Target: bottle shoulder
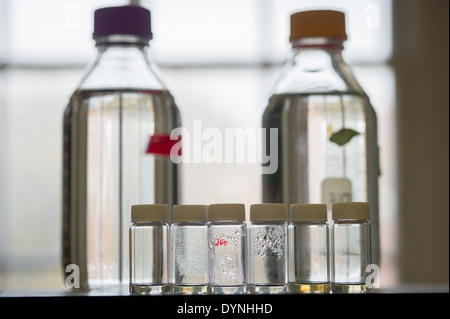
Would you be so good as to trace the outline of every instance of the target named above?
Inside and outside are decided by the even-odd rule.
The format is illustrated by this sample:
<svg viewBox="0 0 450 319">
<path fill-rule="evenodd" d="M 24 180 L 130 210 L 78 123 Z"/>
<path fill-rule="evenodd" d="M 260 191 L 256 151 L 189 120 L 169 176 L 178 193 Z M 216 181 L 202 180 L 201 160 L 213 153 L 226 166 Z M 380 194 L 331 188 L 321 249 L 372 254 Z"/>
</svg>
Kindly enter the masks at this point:
<svg viewBox="0 0 450 319">
<path fill-rule="evenodd" d="M 329 52 L 325 50 L 301 50 L 292 54 L 286 63 L 272 90 L 273 94 L 319 94 L 338 92 L 349 92 L 360 95 L 366 95 L 353 74 L 351 69 L 342 58 L 340 52 L 333 51 Z"/>
<path fill-rule="evenodd" d="M 263 114 L 263 118 L 268 121 L 281 120 L 281 115 L 293 112 L 312 112 L 315 114 L 319 114 L 325 105 L 328 110 L 333 110 L 337 111 L 341 110 L 342 105 L 353 105 L 354 107 L 346 111 L 360 114 L 365 117 L 375 120 L 376 114 L 367 96 L 357 91 L 336 91 L 298 92 L 292 92 L 280 93 L 274 92 L 269 99 Z"/>
<path fill-rule="evenodd" d="M 123 47 L 113 47 L 100 49 L 96 57 L 86 68 L 83 76 L 78 87 L 79 90 L 125 89 L 135 89 L 161 91 L 168 90 L 162 79 L 157 66 L 152 60 L 144 49 L 136 46 L 125 46 Z"/>
<path fill-rule="evenodd" d="M 155 99 L 161 101 L 160 105 L 173 109 L 177 116 L 179 116 L 179 110 L 171 93 L 165 89 L 142 89 L 123 87 L 117 88 L 113 87 L 103 88 L 86 88 L 80 87 L 73 92 L 67 107 L 68 109 L 75 108 L 83 108 L 88 107 L 93 108 L 94 106 L 88 104 L 93 100 L 105 100 L 111 102 L 108 106 L 113 107 L 117 104 L 113 102 L 119 98 L 126 99 L 129 101 L 134 101 L 138 100 L 143 101 L 147 101 L 150 103 L 154 103 Z M 96 106 L 105 106 L 103 103 Z M 131 103 L 130 106 L 136 105 L 135 103 Z"/>
<path fill-rule="evenodd" d="M 181 125 L 181 118 L 180 111 L 176 103 L 174 98 L 168 90 L 155 90 L 127 88 L 113 88 L 100 89 L 77 89 L 73 92 L 65 109 L 64 114 L 64 120 L 67 125 L 73 120 L 76 120 L 80 115 L 87 114 L 101 114 L 97 112 L 103 110 L 115 112 L 120 108 L 132 114 L 140 114 L 146 110 L 151 110 L 158 106 L 159 113 L 158 118 L 167 120 L 159 120 L 154 123 L 160 132 L 170 130 Z"/>
</svg>

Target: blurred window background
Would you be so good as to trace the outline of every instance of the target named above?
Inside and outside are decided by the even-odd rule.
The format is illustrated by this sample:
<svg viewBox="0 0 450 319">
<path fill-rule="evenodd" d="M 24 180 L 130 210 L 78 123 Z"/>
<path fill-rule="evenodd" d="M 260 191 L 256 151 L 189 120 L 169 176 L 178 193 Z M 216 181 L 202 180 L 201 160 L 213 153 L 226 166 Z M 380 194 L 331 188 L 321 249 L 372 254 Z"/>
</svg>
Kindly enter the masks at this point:
<svg viewBox="0 0 450 319">
<path fill-rule="evenodd" d="M 395 72 L 390 63 L 393 53 L 392 0 L 302 0 L 246 0 L 213 1 L 209 0 L 143 0 L 135 1 L 151 10 L 154 39 L 150 43 L 150 51 L 179 106 L 184 127 L 190 129 L 193 120 L 202 119 L 202 127 L 258 127 L 272 85 L 276 79 L 290 51 L 289 36 L 289 15 L 295 11 L 322 8 L 342 10 L 346 13 L 348 40 L 345 44 L 344 57 L 369 96 L 378 116 L 381 156 L 380 209 L 382 245 L 381 286 L 386 287 L 398 285 L 398 253 L 399 248 L 398 217 L 396 88 Z M 93 10 L 103 6 L 124 4 L 128 1 L 78 0 L 0 0 L 0 280 L 0 289 L 64 288 L 63 273 L 60 264 L 62 152 L 62 115 L 87 63 L 95 57 L 96 51 L 92 38 Z M 183 170 L 183 203 L 242 202 L 248 205 L 262 201 L 259 164 L 186 164 Z"/>
</svg>

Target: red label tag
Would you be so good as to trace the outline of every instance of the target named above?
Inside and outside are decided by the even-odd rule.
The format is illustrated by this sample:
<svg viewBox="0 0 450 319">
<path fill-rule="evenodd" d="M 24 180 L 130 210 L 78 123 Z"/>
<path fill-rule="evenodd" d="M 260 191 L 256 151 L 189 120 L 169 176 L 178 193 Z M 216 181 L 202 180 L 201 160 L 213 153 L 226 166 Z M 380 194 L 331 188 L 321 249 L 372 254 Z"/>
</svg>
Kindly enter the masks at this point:
<svg viewBox="0 0 450 319">
<path fill-rule="evenodd" d="M 152 137 L 151 135 L 146 152 L 148 154 L 152 154 L 164 156 L 170 156 L 170 153 L 173 146 L 181 140 L 181 136 L 177 137 L 179 138 L 175 140 L 170 139 L 170 135 L 168 134 L 154 134 Z M 181 156 L 181 146 L 180 148 L 176 155 Z"/>
</svg>

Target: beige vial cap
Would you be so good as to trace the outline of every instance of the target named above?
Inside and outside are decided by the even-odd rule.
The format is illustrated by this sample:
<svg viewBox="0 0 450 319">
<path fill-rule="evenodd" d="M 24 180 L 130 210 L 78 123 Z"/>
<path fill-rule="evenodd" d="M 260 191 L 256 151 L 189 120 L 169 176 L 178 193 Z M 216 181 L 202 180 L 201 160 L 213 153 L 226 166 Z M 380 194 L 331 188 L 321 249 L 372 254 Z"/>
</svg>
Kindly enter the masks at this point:
<svg viewBox="0 0 450 319">
<path fill-rule="evenodd" d="M 292 204 L 290 207 L 290 217 L 291 221 L 327 221 L 327 204 Z"/>
<path fill-rule="evenodd" d="M 138 205 L 133 205 L 131 208 L 131 221 L 168 221 L 168 206 L 165 204 L 140 204 Z"/>
<path fill-rule="evenodd" d="M 208 221 L 208 205 L 175 205 L 173 208 L 173 222 L 190 222 L 192 221 L 197 222 L 204 222 Z"/>
<path fill-rule="evenodd" d="M 290 18 L 290 42 L 307 37 L 320 37 L 335 38 L 343 40 L 347 40 L 347 36 L 345 26 L 345 15 L 343 12 L 331 10 L 312 10 L 310 11 L 303 11 L 292 14 Z"/>
<path fill-rule="evenodd" d="M 241 221 L 245 220 L 245 204 L 210 204 L 208 210 L 208 216 L 210 221 L 230 220 L 234 220 Z"/>
<path fill-rule="evenodd" d="M 284 204 L 268 203 L 263 204 L 254 204 L 250 206 L 250 221 L 285 221 L 287 218 L 287 206 Z"/>
<path fill-rule="evenodd" d="M 370 219 L 369 208 L 369 204 L 366 202 L 342 202 L 338 203 L 332 203 L 332 220 L 343 219 Z"/>
</svg>

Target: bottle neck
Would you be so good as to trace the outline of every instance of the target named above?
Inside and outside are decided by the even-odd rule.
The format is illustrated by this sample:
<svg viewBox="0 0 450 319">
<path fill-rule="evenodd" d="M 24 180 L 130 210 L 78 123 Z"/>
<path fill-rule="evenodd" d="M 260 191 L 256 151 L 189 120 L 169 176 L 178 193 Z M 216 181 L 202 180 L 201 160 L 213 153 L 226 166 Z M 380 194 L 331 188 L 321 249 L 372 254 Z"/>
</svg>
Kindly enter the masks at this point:
<svg viewBox="0 0 450 319">
<path fill-rule="evenodd" d="M 324 38 L 302 38 L 292 42 L 293 54 L 294 62 L 296 63 L 300 62 L 304 65 L 314 69 L 322 70 L 330 67 L 335 68 L 343 67 L 345 63 L 343 59 L 342 52 L 344 47 L 342 39 Z"/>
<path fill-rule="evenodd" d="M 122 41 L 122 39 L 117 39 L 117 41 L 111 41 L 111 38 L 106 41 L 96 42 L 96 46 L 98 51 L 97 61 L 103 63 L 114 64 L 126 66 L 130 64 L 131 62 L 135 63 L 139 62 L 149 64 L 147 52 L 148 47 L 148 43 L 141 42 L 137 41 Z"/>
<path fill-rule="evenodd" d="M 99 49 L 108 46 L 132 46 L 143 47 L 141 48 L 147 47 L 149 43 L 149 38 L 141 37 L 133 35 L 121 35 L 117 34 L 115 35 L 111 35 L 95 38 L 96 45 Z"/>
<path fill-rule="evenodd" d="M 313 37 L 303 38 L 292 41 L 292 47 L 298 49 L 305 49 L 310 48 L 308 49 L 329 50 L 335 50 L 342 51 L 343 47 L 343 40 L 341 39 L 335 38 Z"/>
</svg>

